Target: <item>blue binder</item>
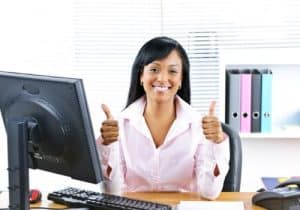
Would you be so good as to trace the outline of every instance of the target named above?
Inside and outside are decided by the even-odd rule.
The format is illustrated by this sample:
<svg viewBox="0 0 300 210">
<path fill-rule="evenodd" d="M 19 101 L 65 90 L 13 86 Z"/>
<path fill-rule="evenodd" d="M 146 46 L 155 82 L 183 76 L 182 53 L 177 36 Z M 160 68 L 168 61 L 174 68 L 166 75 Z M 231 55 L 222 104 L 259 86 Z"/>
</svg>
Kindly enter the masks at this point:
<svg viewBox="0 0 300 210">
<path fill-rule="evenodd" d="M 271 132 L 272 128 L 272 71 L 268 69 L 264 70 L 262 70 L 262 88 L 261 107 L 261 132 L 263 133 L 267 133 Z"/>
<path fill-rule="evenodd" d="M 230 69 L 226 70 L 226 107 L 225 118 L 225 122 L 231 126 L 235 131 L 240 132 L 240 71 L 236 69 Z"/>
</svg>

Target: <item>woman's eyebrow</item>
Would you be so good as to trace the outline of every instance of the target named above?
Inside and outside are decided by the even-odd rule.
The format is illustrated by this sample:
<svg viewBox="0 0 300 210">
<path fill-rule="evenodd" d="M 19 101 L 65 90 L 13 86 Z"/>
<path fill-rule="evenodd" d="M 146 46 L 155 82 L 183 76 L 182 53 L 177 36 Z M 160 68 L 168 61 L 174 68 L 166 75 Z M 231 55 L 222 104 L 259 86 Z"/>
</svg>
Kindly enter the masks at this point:
<svg viewBox="0 0 300 210">
<path fill-rule="evenodd" d="M 180 66 L 180 64 L 171 64 L 168 66 L 175 67 Z"/>
<path fill-rule="evenodd" d="M 154 61 L 148 64 L 152 65 L 160 65 L 160 63 L 156 61 Z"/>
<path fill-rule="evenodd" d="M 180 64 L 178 63 L 170 63 L 172 64 L 168 64 L 168 66 L 173 67 L 180 66 Z M 148 64 L 149 65 L 155 65 L 159 66 L 162 65 L 158 62 L 154 61 L 153 62 Z"/>
</svg>

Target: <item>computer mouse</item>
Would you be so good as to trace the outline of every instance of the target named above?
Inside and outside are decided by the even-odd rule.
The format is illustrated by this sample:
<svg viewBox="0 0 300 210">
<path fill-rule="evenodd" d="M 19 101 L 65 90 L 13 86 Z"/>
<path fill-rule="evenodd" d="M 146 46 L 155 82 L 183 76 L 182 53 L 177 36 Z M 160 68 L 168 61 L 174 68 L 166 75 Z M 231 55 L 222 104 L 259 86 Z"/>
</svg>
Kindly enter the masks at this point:
<svg viewBox="0 0 300 210">
<path fill-rule="evenodd" d="M 40 201 L 41 201 L 42 195 L 40 191 L 36 189 L 31 189 L 29 192 L 29 202 L 32 203 L 36 203 Z"/>
</svg>

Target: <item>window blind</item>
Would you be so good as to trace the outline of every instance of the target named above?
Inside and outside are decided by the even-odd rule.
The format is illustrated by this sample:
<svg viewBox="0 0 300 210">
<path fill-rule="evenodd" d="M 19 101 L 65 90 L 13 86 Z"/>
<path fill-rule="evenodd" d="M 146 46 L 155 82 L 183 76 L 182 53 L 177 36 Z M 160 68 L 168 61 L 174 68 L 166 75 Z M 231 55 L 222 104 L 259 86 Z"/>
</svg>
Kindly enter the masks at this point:
<svg viewBox="0 0 300 210">
<path fill-rule="evenodd" d="M 224 54 L 229 48 L 236 58 L 230 60 L 241 61 L 240 53 L 240 49 L 246 52 L 255 49 L 269 49 L 280 50 L 279 48 L 291 49 L 294 48 L 299 48 L 300 40 L 300 25 L 299 16 L 300 2 L 295 0 L 283 0 L 271 1 L 267 0 L 263 1 L 255 0 L 248 1 L 228 0 L 221 1 L 217 0 L 205 0 L 197 1 L 189 0 L 185 1 L 175 0 L 164 0 L 162 5 L 163 13 L 163 33 L 175 37 L 181 42 L 187 50 L 191 61 L 192 101 L 192 105 L 198 110 L 203 113 L 207 112 L 211 100 L 217 100 L 217 112 L 221 119 L 224 119 L 225 100 L 224 81 L 225 74 L 224 70 Z M 285 56 L 295 56 L 291 53 Z M 273 58 L 267 58 L 268 62 Z"/>
<path fill-rule="evenodd" d="M 85 79 L 85 85 L 88 90 L 87 92 L 93 115 L 94 121 L 96 125 L 100 126 L 100 121 L 104 120 L 101 115 L 100 104 L 104 103 L 108 105 L 113 113 L 117 114 L 124 108 L 126 103 L 130 80 L 131 66 L 139 49 L 148 39 L 161 34 L 161 5 L 159 0 L 146 0 L 142 1 L 138 0 L 127 1 L 119 0 L 106 1 L 90 0 L 79 0 L 74 2 L 74 13 L 73 17 L 74 33 L 74 50 L 73 69 Z"/>
<path fill-rule="evenodd" d="M 135 56 L 141 45 L 154 36 L 163 35 L 172 37 L 180 41 L 187 51 L 191 61 L 192 106 L 201 112 L 206 113 L 211 100 L 217 100 L 217 112 L 219 116 L 223 117 L 224 97 L 224 51 L 229 49 L 235 51 L 237 56 L 236 60 L 240 59 L 238 50 L 249 51 L 259 49 L 300 49 L 300 20 L 299 16 L 300 2 L 296 0 L 253 0 L 249 1 L 229 0 L 133 0 L 129 1 L 115 0 L 106 2 L 95 0 L 53 1 L 43 1 L 31 0 L 24 3 L 20 2 L 18 10 L 14 10 L 14 3 L 1 2 L 1 18 L 0 23 L 3 29 L 0 41 L 2 47 L 0 51 L 1 56 L 0 67 L 4 70 L 20 71 L 58 75 L 80 77 L 84 79 L 90 106 L 95 119 L 99 119 L 101 102 L 106 103 L 114 110 L 118 112 L 125 106 L 130 75 L 130 69 Z M 8 27 L 6 20 L 11 20 L 14 27 Z"/>
</svg>

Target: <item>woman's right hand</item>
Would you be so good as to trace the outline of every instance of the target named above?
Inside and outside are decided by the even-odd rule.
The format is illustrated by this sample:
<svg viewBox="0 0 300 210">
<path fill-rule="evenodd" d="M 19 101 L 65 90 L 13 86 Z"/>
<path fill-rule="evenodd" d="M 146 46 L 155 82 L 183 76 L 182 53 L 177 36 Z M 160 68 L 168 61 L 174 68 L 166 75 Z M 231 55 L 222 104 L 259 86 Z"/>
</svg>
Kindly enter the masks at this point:
<svg viewBox="0 0 300 210">
<path fill-rule="evenodd" d="M 106 116 L 106 120 L 103 121 L 100 130 L 101 136 L 103 140 L 102 144 L 104 145 L 108 145 L 118 140 L 119 131 L 118 122 L 116 119 L 115 121 L 107 105 L 103 104 L 101 106 Z"/>
</svg>

